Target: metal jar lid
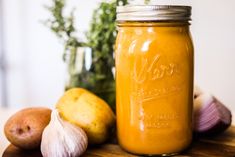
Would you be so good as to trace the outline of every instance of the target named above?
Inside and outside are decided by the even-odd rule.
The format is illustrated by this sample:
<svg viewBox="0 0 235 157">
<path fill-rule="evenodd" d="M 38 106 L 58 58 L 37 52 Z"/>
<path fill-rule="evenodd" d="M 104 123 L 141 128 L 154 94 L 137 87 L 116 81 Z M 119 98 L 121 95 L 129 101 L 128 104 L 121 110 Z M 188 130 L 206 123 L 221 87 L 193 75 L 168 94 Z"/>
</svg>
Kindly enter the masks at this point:
<svg viewBox="0 0 235 157">
<path fill-rule="evenodd" d="M 187 21 L 191 20 L 191 7 L 189 6 L 166 5 L 165 5 L 128 5 L 124 6 L 118 6 L 117 9 L 117 19 L 115 19 L 119 22 L 124 21 Z"/>
</svg>

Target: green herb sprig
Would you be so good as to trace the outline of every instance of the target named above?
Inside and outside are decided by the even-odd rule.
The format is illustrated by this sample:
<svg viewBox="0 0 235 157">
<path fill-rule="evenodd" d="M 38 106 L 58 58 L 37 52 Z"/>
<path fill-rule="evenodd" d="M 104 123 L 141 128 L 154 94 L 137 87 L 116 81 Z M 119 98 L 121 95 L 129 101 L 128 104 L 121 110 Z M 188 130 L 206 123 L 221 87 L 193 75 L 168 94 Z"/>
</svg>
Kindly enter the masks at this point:
<svg viewBox="0 0 235 157">
<path fill-rule="evenodd" d="M 101 2 L 98 8 L 94 11 L 89 31 L 87 33 L 87 43 L 82 42 L 75 36 L 76 30 L 74 26 L 74 9 L 68 17 L 63 14 L 66 0 L 52 0 L 53 5 L 47 8 L 53 17 L 47 20 L 47 26 L 56 34 L 58 38 L 62 40 L 65 46 L 64 51 L 64 61 L 67 61 L 70 78 L 68 86 L 65 88 L 67 89 L 75 87 L 80 87 L 85 88 L 93 92 L 108 102 L 108 103 L 115 111 L 115 82 L 112 70 L 114 66 L 114 56 L 113 58 L 115 38 L 117 34 L 116 29 L 116 8 L 118 4 L 122 3 L 122 5 L 127 4 L 127 0 L 120 0 L 109 2 Z M 90 71 L 83 71 L 79 73 L 76 70 L 76 62 L 77 48 L 84 46 L 89 46 L 92 50 L 92 63 Z"/>
</svg>

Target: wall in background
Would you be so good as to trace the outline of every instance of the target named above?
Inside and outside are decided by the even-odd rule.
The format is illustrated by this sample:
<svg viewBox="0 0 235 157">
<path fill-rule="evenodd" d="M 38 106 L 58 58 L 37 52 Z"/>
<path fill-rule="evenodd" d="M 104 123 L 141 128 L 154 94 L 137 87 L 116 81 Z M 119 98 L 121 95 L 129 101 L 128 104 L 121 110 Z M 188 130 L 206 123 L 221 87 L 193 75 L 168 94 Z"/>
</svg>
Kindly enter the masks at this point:
<svg viewBox="0 0 235 157">
<path fill-rule="evenodd" d="M 14 106 L 20 107 L 34 105 L 48 105 L 53 103 L 53 98 L 61 91 L 62 77 L 58 77 L 63 69 L 61 65 L 61 61 L 59 55 L 58 56 L 60 47 L 57 42 L 47 29 L 39 22 L 47 16 L 43 10 L 41 5 L 47 1 L 11 0 L 4 0 L 4 22 L 6 45 L 7 66 L 8 70 L 7 76 L 8 82 L 8 100 L 10 106 Z"/>
<path fill-rule="evenodd" d="M 45 4 L 50 4 L 48 0 L 39 0 L 35 1 L 27 0 L 3 0 L 4 6 L 4 17 L 5 39 L 6 55 L 8 64 L 7 65 L 8 71 L 7 75 L 8 83 L 8 98 L 9 106 L 14 107 L 37 106 L 47 106 L 52 107 L 64 90 L 65 76 L 65 66 L 62 60 L 63 47 L 60 42 L 50 30 L 43 25 L 43 20 L 46 20 L 50 16 L 44 7 Z M 80 34 L 87 28 L 91 17 L 91 10 L 93 10 L 97 4 L 93 1 L 89 1 L 81 4 L 74 0 L 69 0 L 69 7 L 75 6 L 80 11 L 75 14 L 78 19 L 77 26 L 82 29 L 79 29 Z"/>
<path fill-rule="evenodd" d="M 227 0 L 223 1 L 217 0 L 209 0 L 201 1 L 193 0 L 193 13 L 192 32 L 195 45 L 195 79 L 196 83 L 209 92 L 213 94 L 221 100 L 232 109 L 235 110 L 235 96 L 232 94 L 235 93 L 235 43 L 234 45 L 235 37 L 235 12 L 234 8 L 235 4 L 235 1 L 231 1 Z"/>
<path fill-rule="evenodd" d="M 40 21 L 47 18 L 48 14 L 43 7 L 44 4 L 48 4 L 48 0 L 39 0 L 35 1 L 29 0 L 4 0 L 4 27 L 6 31 L 5 35 L 6 43 L 5 41 L 8 63 L 8 79 L 9 83 L 8 87 L 9 105 L 18 107 L 31 106 L 47 106 L 52 107 L 59 97 L 63 92 L 63 88 L 65 81 L 65 67 L 61 58 L 63 48 L 57 39 Z M 203 1 L 192 0 L 191 3 L 193 7 L 192 33 L 195 45 L 195 82 L 204 89 L 212 93 L 220 99 L 231 108 L 235 111 L 235 96 L 232 95 L 235 93 L 235 73 L 233 69 L 235 66 L 235 16 L 235 11 L 233 8 L 235 1 L 207 0 Z M 89 21 L 91 17 L 92 11 L 96 6 L 99 0 L 90 0 L 81 2 L 76 0 L 69 0 L 69 7 L 74 6 L 79 10 L 76 12 L 77 24 L 80 34 L 88 29 Z M 190 2 L 185 0 L 180 2 L 187 4 Z M 179 2 L 175 0 L 170 3 L 176 3 Z"/>
</svg>

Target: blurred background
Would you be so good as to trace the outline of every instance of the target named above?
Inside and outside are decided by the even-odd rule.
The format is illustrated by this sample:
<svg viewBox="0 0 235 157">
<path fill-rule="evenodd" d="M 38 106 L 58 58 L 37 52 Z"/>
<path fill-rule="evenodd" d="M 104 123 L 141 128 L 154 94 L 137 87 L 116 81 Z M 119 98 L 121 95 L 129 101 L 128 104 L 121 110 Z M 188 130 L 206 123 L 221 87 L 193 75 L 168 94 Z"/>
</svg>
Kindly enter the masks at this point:
<svg viewBox="0 0 235 157">
<path fill-rule="evenodd" d="M 44 21 L 50 17 L 49 13 L 43 6 L 51 2 L 47 0 L 0 0 L 0 107 L 14 107 L 19 108 L 33 106 L 44 106 L 53 107 L 57 100 L 64 91 L 66 76 L 66 70 L 65 65 L 62 60 L 62 56 L 63 46 L 53 33 L 49 29 L 43 25 L 42 21 Z M 193 37 L 195 49 L 195 83 L 203 89 L 211 93 L 217 97 L 232 110 L 235 111 L 235 78 L 235 17 L 235 1 L 229 0 L 206 0 L 202 1 L 194 0 L 190 0 L 180 1 L 175 0 L 171 1 L 166 1 L 172 4 L 181 4 L 192 5 L 193 9 L 191 32 Z M 80 38 L 84 38 L 83 32 L 88 31 L 93 11 L 101 0 L 88 0 L 84 1 L 72 0 L 68 0 L 68 8 L 75 7 L 76 26 Z M 158 0 L 157 3 L 167 3 L 163 0 Z"/>
</svg>

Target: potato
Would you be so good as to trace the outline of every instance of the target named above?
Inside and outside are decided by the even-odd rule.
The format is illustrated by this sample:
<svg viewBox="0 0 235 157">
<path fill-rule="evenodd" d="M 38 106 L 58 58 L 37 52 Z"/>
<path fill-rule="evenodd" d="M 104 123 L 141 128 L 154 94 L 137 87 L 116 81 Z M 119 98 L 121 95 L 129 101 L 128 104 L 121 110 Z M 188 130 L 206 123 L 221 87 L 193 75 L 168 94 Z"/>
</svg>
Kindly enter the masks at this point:
<svg viewBox="0 0 235 157">
<path fill-rule="evenodd" d="M 106 102 L 97 96 L 90 92 L 84 89 L 80 88 L 74 88 L 69 90 L 60 98 L 60 99 L 56 105 L 56 107 L 63 118 L 64 119 L 80 127 L 87 133 L 89 144 L 100 144 L 106 141 L 109 137 L 112 132 L 112 129 L 115 125 L 115 116 L 111 109 Z"/>
<path fill-rule="evenodd" d="M 38 148 L 40 145 L 41 141 L 42 133 L 44 129 L 48 124 L 50 120 L 51 110 L 46 108 L 38 107 L 36 108 L 27 108 L 20 111 L 19 111 L 9 118 L 5 125 L 4 130 L 6 136 L 9 141 L 14 145 L 20 148 L 25 149 L 31 149 Z"/>
</svg>

